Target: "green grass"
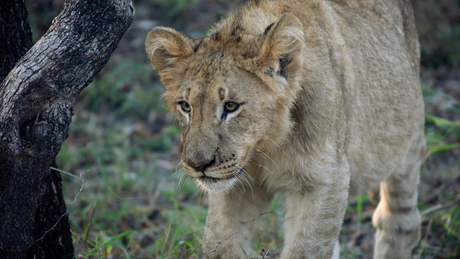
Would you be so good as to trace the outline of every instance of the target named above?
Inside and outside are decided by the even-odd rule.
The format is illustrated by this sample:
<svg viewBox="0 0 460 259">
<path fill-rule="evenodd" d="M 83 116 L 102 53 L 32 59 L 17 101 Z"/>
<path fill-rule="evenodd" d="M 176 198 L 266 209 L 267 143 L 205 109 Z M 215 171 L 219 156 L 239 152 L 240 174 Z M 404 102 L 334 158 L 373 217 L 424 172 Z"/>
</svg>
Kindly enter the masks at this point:
<svg viewBox="0 0 460 259">
<path fill-rule="evenodd" d="M 457 258 L 460 254 L 460 241 L 459 236 L 460 230 L 460 194 L 449 192 L 447 188 L 458 180 L 458 171 L 457 174 L 452 175 L 450 180 L 444 183 L 432 192 L 438 193 L 439 200 L 437 204 L 427 203 L 428 204 L 420 203 L 419 208 L 422 214 L 422 235 L 419 246 L 416 249 L 422 258 Z M 460 121 L 454 121 L 438 117 L 430 114 L 426 114 L 425 132 L 428 148 L 427 161 L 439 159 L 445 159 L 450 156 L 455 155 L 456 150 L 460 147 Z M 444 105 L 439 108 L 445 113 L 456 114 L 458 119 L 460 112 L 460 105 L 458 101 L 447 95 L 437 90 L 433 89 L 423 88 L 425 99 L 433 98 L 438 100 Z M 437 233 L 442 238 L 428 246 L 427 241 L 433 233 Z"/>
<path fill-rule="evenodd" d="M 458 205 L 450 210 L 444 211 L 440 213 L 433 213 L 433 215 L 429 215 L 424 218 L 429 220 L 426 226 L 425 231 L 422 231 L 423 236 L 421 241 L 427 236 L 431 228 L 442 227 L 444 231 L 444 235 L 438 247 L 425 247 L 421 245 L 415 249 L 421 250 L 419 252 L 422 258 L 457 258 L 460 248 L 459 229 L 460 231 L 460 205 Z"/>
<path fill-rule="evenodd" d="M 180 15 L 186 8 L 195 6 L 201 1 L 199 0 L 156 0 L 156 4 L 157 2 L 166 12 L 166 16 L 167 18 L 172 20 L 177 19 Z"/>
</svg>

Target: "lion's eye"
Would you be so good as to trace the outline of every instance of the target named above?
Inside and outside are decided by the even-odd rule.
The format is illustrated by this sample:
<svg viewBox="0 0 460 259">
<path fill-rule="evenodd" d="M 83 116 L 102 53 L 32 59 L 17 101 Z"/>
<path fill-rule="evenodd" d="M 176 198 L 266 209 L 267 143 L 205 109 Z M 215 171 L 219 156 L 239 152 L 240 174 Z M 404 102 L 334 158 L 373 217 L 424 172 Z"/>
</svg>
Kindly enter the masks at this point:
<svg viewBox="0 0 460 259">
<path fill-rule="evenodd" d="M 191 107 L 189 103 L 185 102 L 181 102 L 180 104 L 181 108 L 184 112 L 189 113 L 191 111 Z"/>
<path fill-rule="evenodd" d="M 232 102 L 226 102 L 224 108 L 225 112 L 232 113 L 230 112 L 234 112 L 239 108 L 239 104 Z"/>
</svg>

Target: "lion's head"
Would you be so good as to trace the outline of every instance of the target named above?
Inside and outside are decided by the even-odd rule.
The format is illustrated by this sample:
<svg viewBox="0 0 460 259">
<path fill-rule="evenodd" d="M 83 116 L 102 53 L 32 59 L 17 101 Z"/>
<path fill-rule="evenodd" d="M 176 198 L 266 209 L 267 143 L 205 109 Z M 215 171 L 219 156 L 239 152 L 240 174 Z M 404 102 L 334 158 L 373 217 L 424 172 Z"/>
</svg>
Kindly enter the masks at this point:
<svg viewBox="0 0 460 259">
<path fill-rule="evenodd" d="M 203 187 L 208 190 L 225 190 L 237 183 L 242 175 L 247 173 L 244 169 L 258 153 L 268 153 L 272 147 L 285 140 L 293 125 L 289 115 L 298 90 L 302 64 L 302 47 L 304 43 L 301 23 L 294 15 L 286 14 L 281 19 L 267 26 L 265 30 L 256 35 L 249 33 L 238 24 L 222 28 L 211 36 L 200 40 L 195 40 L 173 29 L 161 27 L 154 28 L 149 34 L 146 41 L 146 49 L 150 60 L 154 68 L 158 69 L 166 89 L 164 96 L 178 121 L 183 145 L 183 151 L 181 161 L 185 173 L 196 180 Z"/>
</svg>

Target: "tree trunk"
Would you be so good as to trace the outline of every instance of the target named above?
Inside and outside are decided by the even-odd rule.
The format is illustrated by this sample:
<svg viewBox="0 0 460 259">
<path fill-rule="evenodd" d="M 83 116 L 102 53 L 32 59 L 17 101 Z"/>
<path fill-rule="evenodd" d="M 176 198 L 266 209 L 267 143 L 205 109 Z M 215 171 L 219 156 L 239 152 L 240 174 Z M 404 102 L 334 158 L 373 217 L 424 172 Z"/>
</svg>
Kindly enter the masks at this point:
<svg viewBox="0 0 460 259">
<path fill-rule="evenodd" d="M 32 33 L 27 19 L 28 13 L 27 11 L 26 0 L 2 0 L 0 7 L 0 38 L 1 36 L 0 45 L 0 82 L 4 79 L 19 59 L 21 57 L 32 47 Z"/>
<path fill-rule="evenodd" d="M 34 224 L 32 234 L 34 242 L 27 251 L 24 258 L 73 258 L 74 252 L 66 208 L 62 192 L 61 178 L 60 173 L 54 170 L 49 170 L 44 177 L 43 192 L 35 212 Z M 55 161 L 51 166 L 56 167 Z"/>
<path fill-rule="evenodd" d="M 41 240 L 31 249 L 27 249 L 26 258 L 72 258 L 74 252 L 68 219 L 66 216 L 66 208 L 62 193 L 61 180 L 59 172 L 49 170 L 45 177 L 45 183 L 43 186 L 43 193 L 39 201 L 37 210 L 35 212 L 35 224 L 31 232 L 35 240 Z M 0 83 L 6 76 L 16 63 L 32 46 L 32 34 L 27 18 L 28 14 L 25 0 L 10 0 L 4 2 L 0 9 L 0 17 L 4 18 L 0 26 L 0 36 L 3 40 L 0 43 L 0 76 Z M 44 237 L 43 233 L 48 233 Z M 39 244 L 41 249 L 37 249 Z"/>
<path fill-rule="evenodd" d="M 107 62 L 123 34 L 132 22 L 134 12 L 132 0 L 67 0 L 63 10 L 48 31 L 19 61 L 0 85 L 0 258 L 72 258 L 73 252 L 67 219 L 65 215 L 65 205 L 62 196 L 59 173 L 50 169 L 63 142 L 68 137 L 68 130 L 76 97 L 83 88 L 87 86 Z M 0 17 L 1 24 L 4 17 Z M 44 238 L 39 240 L 45 234 Z"/>
</svg>

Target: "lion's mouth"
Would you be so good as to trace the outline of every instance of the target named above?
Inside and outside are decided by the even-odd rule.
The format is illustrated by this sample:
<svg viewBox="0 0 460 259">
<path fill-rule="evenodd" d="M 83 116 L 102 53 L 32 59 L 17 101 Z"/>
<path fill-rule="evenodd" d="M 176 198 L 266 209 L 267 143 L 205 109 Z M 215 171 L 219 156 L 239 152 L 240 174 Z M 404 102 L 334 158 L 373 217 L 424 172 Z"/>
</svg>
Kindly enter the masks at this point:
<svg viewBox="0 0 460 259">
<path fill-rule="evenodd" d="M 196 178 L 198 180 L 213 183 L 211 182 L 215 182 L 225 180 L 236 178 L 243 173 L 244 169 L 245 168 L 242 168 L 234 173 L 233 173 L 226 177 L 220 178 L 219 178 L 208 176 L 203 172 L 204 175 L 200 177 Z"/>
<path fill-rule="evenodd" d="M 234 186 L 239 184 L 242 185 L 244 181 L 250 183 L 245 179 L 244 172 L 244 167 L 239 170 L 235 170 L 230 174 L 226 176 L 217 178 L 216 177 L 208 176 L 208 174 L 195 178 L 198 185 L 204 190 L 208 192 L 217 191 L 231 191 Z M 241 177 L 246 180 L 240 180 Z"/>
<path fill-rule="evenodd" d="M 201 176 L 203 177 L 196 178 L 197 180 L 202 181 L 208 183 L 214 183 L 221 180 L 224 180 L 225 178 L 224 179 L 211 177 L 205 176 Z"/>
</svg>

